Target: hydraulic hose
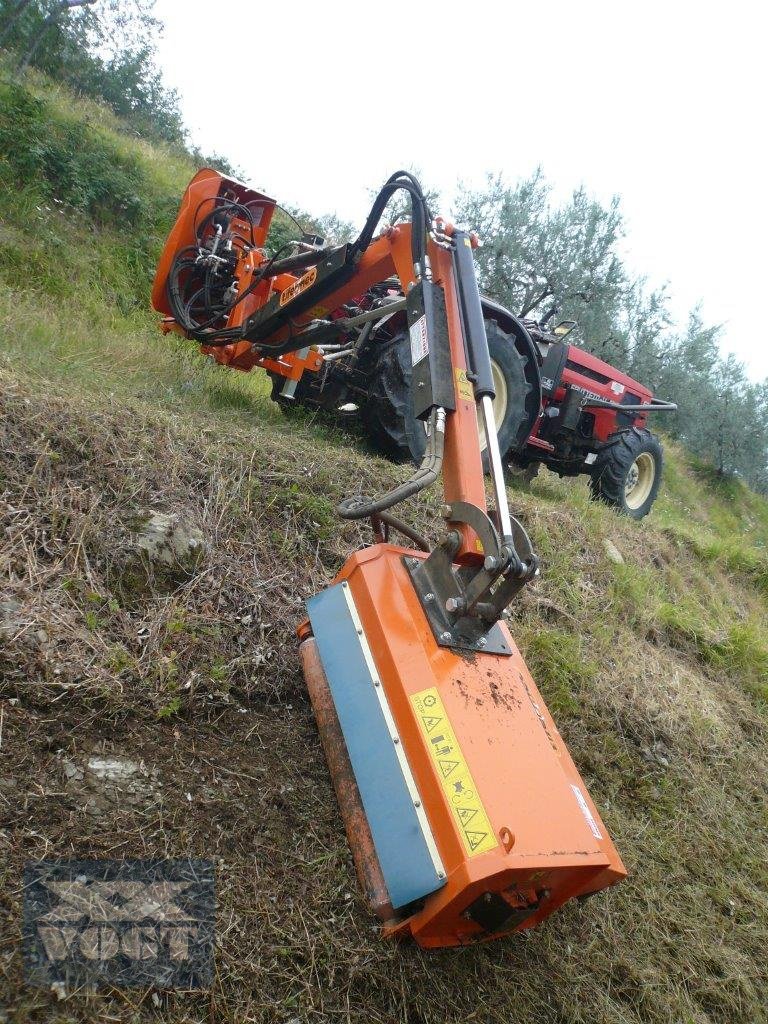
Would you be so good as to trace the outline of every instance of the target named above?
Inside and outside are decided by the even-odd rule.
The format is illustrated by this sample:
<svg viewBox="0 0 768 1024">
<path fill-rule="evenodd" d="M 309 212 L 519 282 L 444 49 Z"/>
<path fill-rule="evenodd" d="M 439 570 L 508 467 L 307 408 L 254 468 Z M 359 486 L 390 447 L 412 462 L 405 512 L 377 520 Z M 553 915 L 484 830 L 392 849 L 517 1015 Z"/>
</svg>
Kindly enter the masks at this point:
<svg viewBox="0 0 768 1024">
<path fill-rule="evenodd" d="M 393 529 L 403 535 L 414 543 L 416 547 L 425 552 L 431 552 L 431 546 L 429 541 L 408 524 L 388 512 L 380 512 L 373 516 L 374 523 L 378 522 L 390 529 Z"/>
<path fill-rule="evenodd" d="M 272 262 L 268 276 L 277 276 L 282 273 L 288 273 L 314 265 L 320 262 L 334 251 L 332 247 L 327 247 L 319 250 L 313 250 L 287 257 L 283 259 Z"/>
<path fill-rule="evenodd" d="M 374 516 L 418 493 L 435 482 L 441 471 L 443 459 L 445 434 L 445 409 L 437 408 L 430 413 L 428 443 L 422 463 L 414 475 L 407 481 L 381 496 L 374 499 L 361 495 L 344 499 L 337 508 L 338 514 L 345 519 L 360 519 Z"/>
<path fill-rule="evenodd" d="M 167 291 L 174 318 L 186 330 L 190 337 L 210 347 L 226 345 L 238 340 L 243 336 L 241 327 L 216 329 L 212 326 L 218 320 L 230 314 L 264 279 L 272 274 L 277 255 L 287 246 L 283 246 L 275 255 L 259 267 L 248 287 L 233 300 L 224 305 L 214 305 L 207 301 L 206 310 L 211 316 L 205 322 L 198 322 L 192 319 L 190 311 L 197 296 L 203 293 L 209 296 L 210 282 L 208 270 L 204 270 L 204 285 L 195 292 L 190 300 L 185 301 L 181 294 L 180 275 L 184 270 L 196 271 L 198 250 L 194 247 L 188 247 L 177 253 L 169 275 Z"/>
<path fill-rule="evenodd" d="M 414 263 L 418 265 L 423 274 L 426 251 L 426 238 L 427 222 L 431 215 L 420 185 L 416 178 L 407 171 L 397 171 L 387 181 L 378 194 L 364 226 L 353 246 L 354 251 L 361 253 L 367 248 L 382 217 L 384 210 L 393 194 L 399 190 L 407 191 L 411 197 L 412 219 L 412 254 Z"/>
</svg>

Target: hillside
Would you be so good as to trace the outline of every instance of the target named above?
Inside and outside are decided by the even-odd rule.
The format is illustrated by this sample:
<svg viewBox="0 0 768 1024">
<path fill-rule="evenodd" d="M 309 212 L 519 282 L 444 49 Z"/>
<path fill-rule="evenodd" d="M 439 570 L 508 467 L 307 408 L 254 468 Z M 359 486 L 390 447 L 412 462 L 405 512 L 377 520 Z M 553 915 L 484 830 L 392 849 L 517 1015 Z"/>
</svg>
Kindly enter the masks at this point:
<svg viewBox="0 0 768 1024">
<path fill-rule="evenodd" d="M 154 257 L 193 165 L 180 155 L 127 138 L 113 117 L 39 81 L 34 97 L 0 85 L 0 504 L 4 541 L 0 551 L 0 1021 L 309 1022 L 599 1024 L 744 1024 L 768 1020 L 768 816 L 768 504 L 736 483 L 724 483 L 670 445 L 663 491 L 652 515 L 638 525 L 588 501 L 586 485 L 542 473 L 530 491 L 510 495 L 543 560 L 543 574 L 516 608 L 511 629 L 631 873 L 623 886 L 561 912 L 535 932 L 477 948 L 433 953 L 381 942 L 361 900 L 301 675 L 294 632 L 306 597 L 323 586 L 367 530 L 336 519 L 333 505 L 362 481 L 376 490 L 404 473 L 315 423 L 287 424 L 267 399 L 264 381 L 211 367 L 187 345 L 160 337 L 145 298 Z M 60 996 L 22 985 L 20 947 L 23 862 L 40 857 L 168 857 L 189 855 L 217 861 L 218 941 L 216 982 L 210 994 L 126 992 Z M 201 545 L 192 571 L 143 574 L 136 559 L 137 529 L 152 512 L 174 516 Z M 428 530 L 439 526 L 437 492 L 407 512 Z M 95 757 L 123 767 L 107 779 L 93 768 Z M 622 553 L 623 565 L 607 557 L 607 539 Z"/>
</svg>

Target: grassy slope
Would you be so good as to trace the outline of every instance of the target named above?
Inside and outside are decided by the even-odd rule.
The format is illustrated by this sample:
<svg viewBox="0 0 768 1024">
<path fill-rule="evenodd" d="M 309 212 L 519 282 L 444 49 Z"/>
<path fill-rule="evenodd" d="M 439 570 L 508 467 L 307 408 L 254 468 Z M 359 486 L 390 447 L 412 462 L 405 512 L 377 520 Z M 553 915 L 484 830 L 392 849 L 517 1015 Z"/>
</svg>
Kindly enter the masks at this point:
<svg viewBox="0 0 768 1024">
<path fill-rule="evenodd" d="M 671 447 L 664 491 L 650 520 L 635 525 L 588 501 L 583 481 L 564 483 L 546 474 L 512 500 L 543 558 L 545 573 L 520 603 L 511 627 L 632 874 L 623 887 L 563 912 L 533 934 L 476 949 L 438 953 L 380 943 L 361 903 L 302 682 L 292 633 L 305 597 L 327 582 L 362 532 L 333 518 L 333 502 L 360 481 L 377 488 L 402 472 L 310 423 L 290 429 L 271 408 L 257 379 L 218 370 L 159 337 L 145 308 L 126 299 L 145 287 L 118 231 L 56 206 L 41 185 L 0 191 L 1 370 L 0 505 L 6 541 L 0 553 L 14 625 L 0 651 L 3 709 L 0 863 L 4 933 L 0 941 L 0 970 L 15 1020 L 348 1020 L 448 1024 L 465 1021 L 746 1023 L 768 1019 L 766 831 L 768 664 L 768 505 L 739 486 L 718 484 Z M 159 1009 L 145 993 L 69 997 L 64 1003 L 21 986 L 18 938 L 22 860 L 43 856 L 169 856 L 189 854 L 220 858 L 218 978 L 212 997 L 162 995 Z M 124 558 L 136 510 L 177 511 L 203 531 L 208 547 L 198 575 L 176 587 L 137 588 Z M 142 761 L 158 776 L 145 800 L 84 808 L 93 795 L 68 783 L 62 766 L 101 751 Z M 139 159 L 157 193 L 179 194 L 192 168 L 173 155 L 126 140 L 103 111 L 56 92 L 51 101 Z M 437 495 L 412 516 L 435 523 Z M 616 567 L 604 554 L 609 537 L 626 562 Z"/>
</svg>

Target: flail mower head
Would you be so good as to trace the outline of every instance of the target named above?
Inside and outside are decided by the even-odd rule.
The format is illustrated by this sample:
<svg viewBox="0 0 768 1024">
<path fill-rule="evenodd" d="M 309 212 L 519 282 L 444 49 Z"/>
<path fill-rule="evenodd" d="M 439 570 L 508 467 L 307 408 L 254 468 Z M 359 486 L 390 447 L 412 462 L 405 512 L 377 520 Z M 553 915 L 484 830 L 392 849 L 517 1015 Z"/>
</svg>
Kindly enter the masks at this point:
<svg viewBox="0 0 768 1024">
<path fill-rule="evenodd" d="M 303 669 L 361 884 L 387 935 L 411 935 L 424 947 L 471 943 L 533 926 L 569 899 L 593 893 L 625 877 L 624 867 L 505 623 L 507 606 L 538 570 L 529 538 L 509 511 L 492 410 L 493 380 L 472 254 L 475 238 L 431 217 L 417 181 L 401 171 L 385 184 L 358 239 L 330 249 L 305 238 L 287 258 L 269 257 L 263 248 L 275 201 L 215 172 L 205 170 L 192 180 L 158 269 L 152 303 L 165 314 L 164 327 L 196 340 L 220 363 L 244 370 L 259 366 L 285 377 L 287 387 L 352 344 L 352 329 L 405 309 L 412 357 L 412 401 L 428 437 L 423 464 L 408 481 L 379 498 L 351 497 L 338 508 L 344 518 L 370 518 L 377 542 L 351 555 L 332 584 L 307 602 L 308 620 L 298 628 Z M 443 474 L 445 537 L 434 549 L 387 510 L 433 483 Z M 411 197 L 413 221 L 373 235 L 391 195 L 401 188 Z M 355 298 L 396 275 L 404 297 L 361 310 Z M 494 508 L 488 513 L 477 420 L 484 424 Z M 388 542 L 391 528 L 414 541 L 415 549 Z"/>
</svg>

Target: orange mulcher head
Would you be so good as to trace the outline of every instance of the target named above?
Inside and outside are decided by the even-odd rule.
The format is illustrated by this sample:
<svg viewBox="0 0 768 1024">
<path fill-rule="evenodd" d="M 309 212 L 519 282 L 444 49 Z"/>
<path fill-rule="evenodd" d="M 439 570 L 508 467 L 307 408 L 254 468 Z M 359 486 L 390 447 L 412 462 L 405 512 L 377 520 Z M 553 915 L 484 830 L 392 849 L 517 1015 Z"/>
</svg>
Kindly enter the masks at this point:
<svg viewBox="0 0 768 1024">
<path fill-rule="evenodd" d="M 535 925 L 570 898 L 590 894 L 625 877 L 625 869 L 520 654 L 504 626 L 500 629 L 509 654 L 463 654 L 438 646 L 413 586 L 406 563 L 425 559 L 423 554 L 381 543 L 352 555 L 331 587 L 307 603 L 313 635 L 300 645 L 304 670 L 361 883 L 388 934 L 411 934 L 422 946 L 446 946 L 486 939 Z"/>
</svg>

